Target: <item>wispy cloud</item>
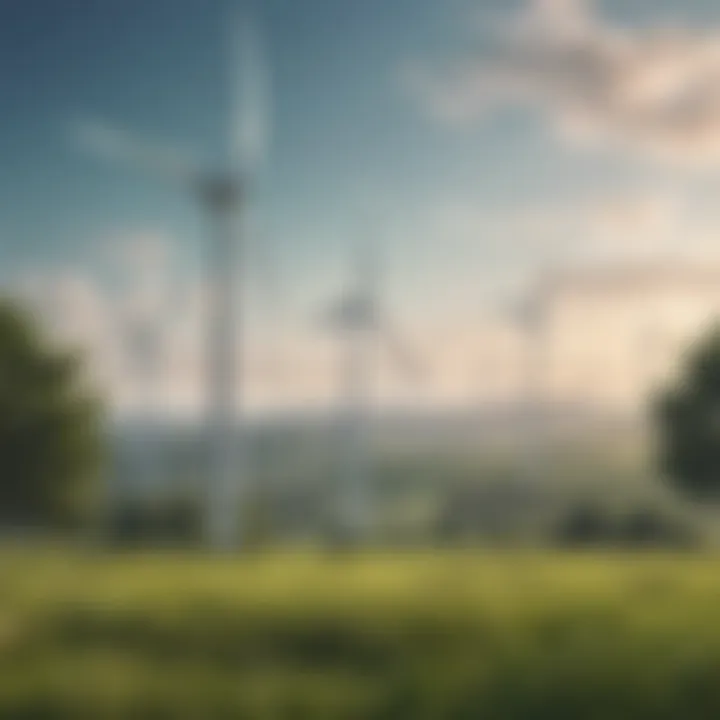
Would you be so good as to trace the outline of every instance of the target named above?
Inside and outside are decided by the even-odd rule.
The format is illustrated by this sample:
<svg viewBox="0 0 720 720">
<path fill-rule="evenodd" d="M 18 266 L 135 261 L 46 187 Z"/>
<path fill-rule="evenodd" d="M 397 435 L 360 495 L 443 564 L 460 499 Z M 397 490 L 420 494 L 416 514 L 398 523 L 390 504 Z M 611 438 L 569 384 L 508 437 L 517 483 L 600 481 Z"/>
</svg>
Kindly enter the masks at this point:
<svg viewBox="0 0 720 720">
<path fill-rule="evenodd" d="M 504 24 L 478 54 L 457 58 L 444 67 L 414 66 L 406 76 L 427 110 L 438 120 L 457 126 L 471 125 L 506 107 L 516 107 L 534 113 L 563 140 L 586 146 L 613 147 L 665 162 L 693 167 L 716 167 L 720 162 L 720 28 L 695 29 L 668 24 L 632 28 L 620 26 L 604 18 L 591 3 L 581 0 L 531 0 L 522 11 Z"/>
</svg>

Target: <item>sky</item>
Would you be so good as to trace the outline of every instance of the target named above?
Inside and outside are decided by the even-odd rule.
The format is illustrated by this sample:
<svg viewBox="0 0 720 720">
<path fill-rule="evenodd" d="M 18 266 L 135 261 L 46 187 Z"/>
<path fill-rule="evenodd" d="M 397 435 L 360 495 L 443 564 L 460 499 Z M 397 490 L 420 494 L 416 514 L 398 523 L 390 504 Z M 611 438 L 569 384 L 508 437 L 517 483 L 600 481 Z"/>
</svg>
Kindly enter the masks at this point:
<svg viewBox="0 0 720 720">
<path fill-rule="evenodd" d="M 353 247 L 371 241 L 381 255 L 384 298 L 396 322 L 435 372 L 436 395 L 467 397 L 475 390 L 484 347 L 498 332 L 495 307 L 513 296 L 538 266 L 558 258 L 595 262 L 606 258 L 711 257 L 720 222 L 715 203 L 720 163 L 720 11 L 712 0 L 442 0 L 267 0 L 253 9 L 263 36 L 271 84 L 267 148 L 253 197 L 246 272 L 249 324 L 257 354 L 280 352 L 301 395 L 331 397 L 332 343 L 315 328 L 315 317 L 349 277 Z M 61 327 L 74 326 L 112 366 L 109 289 L 125 271 L 125 305 L 173 286 L 161 310 L 175 343 L 194 344 L 176 316 L 192 322 L 203 281 L 203 217 L 191 200 L 174 186 L 95 157 L 78 143 L 78 128 L 89 122 L 109 123 L 140 137 L 219 164 L 224 161 L 230 132 L 233 83 L 228 46 L 228 8 L 238 0 L 2 0 L 0 8 L 0 280 L 42 293 Z M 197 374 L 197 361 L 186 361 L 175 391 Z M 194 354 L 174 343 L 167 350 L 176 359 Z"/>
</svg>

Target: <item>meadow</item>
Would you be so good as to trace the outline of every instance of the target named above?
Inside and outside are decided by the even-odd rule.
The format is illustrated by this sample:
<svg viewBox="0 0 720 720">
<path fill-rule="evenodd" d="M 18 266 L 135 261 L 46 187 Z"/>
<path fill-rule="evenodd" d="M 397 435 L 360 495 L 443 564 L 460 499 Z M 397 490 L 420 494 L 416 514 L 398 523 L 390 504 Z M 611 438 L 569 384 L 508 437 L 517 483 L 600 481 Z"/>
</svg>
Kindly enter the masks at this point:
<svg viewBox="0 0 720 720">
<path fill-rule="evenodd" d="M 12 549 L 0 550 L 0 718 L 330 718 L 368 720 L 376 718 L 556 718 L 720 718 L 720 558 L 705 554 L 666 554 L 482 552 L 326 554 L 318 551 L 258 553 L 232 558 L 166 552 L 113 554 L 73 550 Z"/>
</svg>

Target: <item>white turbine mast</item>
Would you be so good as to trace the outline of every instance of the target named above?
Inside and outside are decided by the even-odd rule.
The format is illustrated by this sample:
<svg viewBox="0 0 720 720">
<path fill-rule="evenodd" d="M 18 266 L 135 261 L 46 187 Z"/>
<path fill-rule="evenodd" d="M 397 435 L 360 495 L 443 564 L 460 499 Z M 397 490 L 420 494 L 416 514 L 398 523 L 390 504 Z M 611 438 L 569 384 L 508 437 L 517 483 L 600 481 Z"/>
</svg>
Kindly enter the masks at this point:
<svg viewBox="0 0 720 720">
<path fill-rule="evenodd" d="M 234 547 L 241 539 L 240 517 L 242 448 L 238 448 L 242 435 L 238 430 L 239 353 L 237 347 L 240 317 L 236 310 L 241 258 L 240 209 L 246 205 L 248 193 L 263 160 L 267 143 L 268 103 L 266 68 L 261 47 L 259 30 L 247 14 L 241 17 L 234 7 L 231 27 L 231 110 L 226 167 L 208 168 L 178 152 L 138 141 L 131 135 L 99 122 L 84 122 L 77 127 L 77 140 L 93 154 L 169 182 L 194 196 L 208 216 L 212 234 L 207 244 L 208 286 L 209 295 L 207 325 L 207 398 L 209 457 L 206 525 L 207 539 L 214 549 L 225 550 Z"/>
</svg>

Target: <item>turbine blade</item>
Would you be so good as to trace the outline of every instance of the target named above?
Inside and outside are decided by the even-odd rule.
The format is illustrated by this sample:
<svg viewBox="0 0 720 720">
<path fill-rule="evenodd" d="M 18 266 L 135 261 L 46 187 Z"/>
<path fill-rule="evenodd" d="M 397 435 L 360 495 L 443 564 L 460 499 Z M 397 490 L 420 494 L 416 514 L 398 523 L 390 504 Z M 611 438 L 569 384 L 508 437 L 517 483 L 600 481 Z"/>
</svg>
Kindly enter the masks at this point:
<svg viewBox="0 0 720 720">
<path fill-rule="evenodd" d="M 147 144 L 137 140 L 130 134 L 102 122 L 92 120 L 79 122 L 75 127 L 75 138 L 80 147 L 94 155 L 110 162 L 115 162 L 151 175 L 175 182 L 191 183 L 197 179 L 200 173 L 197 164 L 180 152 L 166 148 Z"/>
<path fill-rule="evenodd" d="M 382 289 L 383 268 L 376 243 L 364 240 L 357 244 L 354 258 L 358 323 L 367 330 L 374 332 L 385 347 L 397 368 L 405 375 L 417 379 L 422 373 L 421 365 L 417 357 L 396 327 L 385 314 Z"/>
<path fill-rule="evenodd" d="M 231 92 L 230 127 L 230 160 L 234 169 L 244 175 L 250 175 L 259 170 L 265 159 L 269 143 L 271 110 L 270 71 L 259 26 L 247 11 L 241 16 L 238 12 L 231 22 L 230 72 Z"/>
</svg>

